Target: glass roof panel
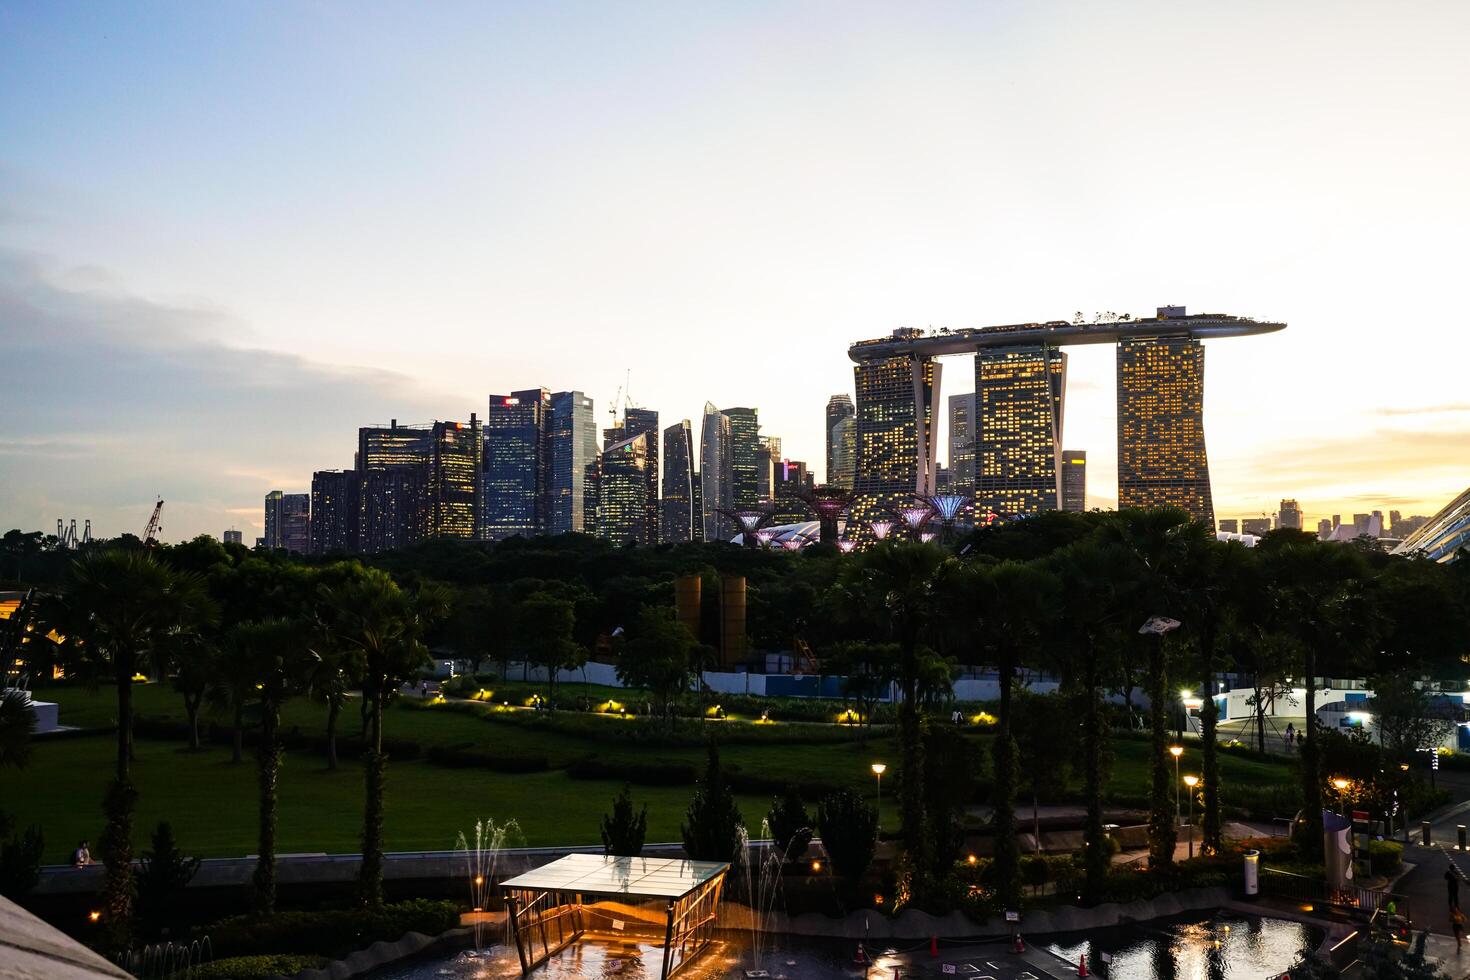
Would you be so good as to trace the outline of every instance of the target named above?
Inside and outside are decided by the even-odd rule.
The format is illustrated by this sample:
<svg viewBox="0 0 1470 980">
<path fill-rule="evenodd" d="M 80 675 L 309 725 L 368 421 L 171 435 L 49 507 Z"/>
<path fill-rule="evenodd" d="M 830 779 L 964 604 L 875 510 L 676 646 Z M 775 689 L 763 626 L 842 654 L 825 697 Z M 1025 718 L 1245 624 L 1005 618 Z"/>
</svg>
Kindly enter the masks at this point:
<svg viewBox="0 0 1470 980">
<path fill-rule="evenodd" d="M 608 895 L 621 895 L 639 897 L 679 898 L 727 870 L 728 863 L 666 858 L 636 857 L 619 857 L 584 854 L 573 854 L 503 882 L 501 887 L 535 890 L 561 890 Z"/>
</svg>

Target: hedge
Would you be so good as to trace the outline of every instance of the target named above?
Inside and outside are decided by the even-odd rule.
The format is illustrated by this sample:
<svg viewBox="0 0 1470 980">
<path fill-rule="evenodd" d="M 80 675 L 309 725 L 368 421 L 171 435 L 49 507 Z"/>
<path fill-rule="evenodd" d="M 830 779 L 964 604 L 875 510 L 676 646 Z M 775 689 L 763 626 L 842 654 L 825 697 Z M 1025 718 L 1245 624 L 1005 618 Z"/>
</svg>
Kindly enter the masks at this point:
<svg viewBox="0 0 1470 980">
<path fill-rule="evenodd" d="M 453 768 L 479 768 L 503 773 L 520 774 L 546 771 L 551 768 L 548 758 L 543 755 L 507 755 L 474 748 L 468 742 L 450 746 L 429 746 L 425 757 L 431 762 Z"/>
<path fill-rule="evenodd" d="M 410 931 L 435 936 L 459 925 L 458 903 L 450 901 L 412 900 L 384 906 L 381 912 L 348 909 L 309 911 L 299 910 L 279 911 L 271 915 L 249 914 L 221 920 L 204 929 L 216 954 L 225 957 L 270 953 L 311 954 L 330 957 L 341 956 L 380 940 L 395 941 Z"/>
<path fill-rule="evenodd" d="M 565 770 L 571 778 L 590 780 L 617 780 L 637 785 L 654 786 L 676 786 L 691 785 L 696 781 L 697 771 L 695 765 L 679 762 L 656 761 L 638 762 L 605 759 L 592 755 L 573 761 Z"/>
<path fill-rule="evenodd" d="M 279 976 L 291 976 L 303 970 L 321 968 L 329 962 L 325 956 L 293 954 L 265 954 L 240 956 L 217 959 L 196 967 L 184 974 L 192 980 L 266 980 Z"/>
</svg>

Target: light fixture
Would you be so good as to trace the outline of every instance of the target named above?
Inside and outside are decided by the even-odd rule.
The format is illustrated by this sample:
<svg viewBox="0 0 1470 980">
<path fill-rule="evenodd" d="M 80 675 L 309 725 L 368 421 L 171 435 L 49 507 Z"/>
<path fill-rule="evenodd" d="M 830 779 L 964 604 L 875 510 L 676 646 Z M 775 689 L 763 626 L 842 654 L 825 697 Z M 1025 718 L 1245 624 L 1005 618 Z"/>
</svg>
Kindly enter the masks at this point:
<svg viewBox="0 0 1470 980">
<path fill-rule="evenodd" d="M 1346 790 L 1350 784 L 1350 781 L 1341 777 L 1332 779 L 1332 785 L 1340 792 Z"/>
<path fill-rule="evenodd" d="M 1192 789 L 1199 783 L 1199 777 L 1194 775 L 1184 775 L 1183 780 L 1186 786 Z"/>
<path fill-rule="evenodd" d="M 1168 751 L 1176 760 L 1180 758 L 1184 751 L 1183 746 L 1170 746 Z"/>
<path fill-rule="evenodd" d="M 880 762 L 876 762 L 871 765 L 871 771 L 876 775 L 881 776 L 886 770 L 886 765 Z"/>
</svg>

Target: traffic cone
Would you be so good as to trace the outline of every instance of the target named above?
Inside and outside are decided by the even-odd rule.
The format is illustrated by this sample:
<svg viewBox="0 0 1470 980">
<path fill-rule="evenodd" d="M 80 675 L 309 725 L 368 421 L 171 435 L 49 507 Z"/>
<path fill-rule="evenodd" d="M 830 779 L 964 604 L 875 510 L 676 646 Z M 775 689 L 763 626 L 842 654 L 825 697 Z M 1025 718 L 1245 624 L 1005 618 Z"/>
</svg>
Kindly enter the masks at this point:
<svg viewBox="0 0 1470 980">
<path fill-rule="evenodd" d="M 1026 948 L 1023 937 L 1018 931 L 1013 936 L 1012 952 L 1017 954 L 1026 952 Z"/>
<path fill-rule="evenodd" d="M 937 958 L 939 955 L 939 951 L 937 941 L 937 936 L 931 935 L 930 952 L 931 957 Z"/>
<path fill-rule="evenodd" d="M 1086 963 L 1085 954 L 1080 954 L 1077 972 L 1077 977 L 1086 977 L 1090 976 Z"/>
<path fill-rule="evenodd" d="M 854 963 L 860 965 L 867 964 L 868 958 L 863 943 L 859 942 L 857 946 L 854 958 Z"/>
</svg>

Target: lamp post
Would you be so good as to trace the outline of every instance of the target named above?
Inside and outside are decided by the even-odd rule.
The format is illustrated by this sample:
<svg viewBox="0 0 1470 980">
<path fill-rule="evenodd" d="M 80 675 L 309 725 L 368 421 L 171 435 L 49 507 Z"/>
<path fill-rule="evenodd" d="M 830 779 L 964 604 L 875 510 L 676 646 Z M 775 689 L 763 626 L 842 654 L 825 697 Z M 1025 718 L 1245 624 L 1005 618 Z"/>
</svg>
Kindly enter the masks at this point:
<svg viewBox="0 0 1470 980">
<path fill-rule="evenodd" d="M 1182 817 L 1181 812 L 1181 805 L 1179 788 L 1180 778 L 1180 760 L 1184 750 L 1182 746 L 1177 745 L 1170 746 L 1168 750 L 1174 761 L 1176 772 L 1175 791 L 1176 815 L 1176 830 L 1181 822 Z"/>
<path fill-rule="evenodd" d="M 1188 846 L 1188 856 L 1191 860 L 1193 856 L 1193 825 L 1192 821 L 1193 801 L 1193 791 L 1195 787 L 1199 782 L 1199 777 L 1192 775 L 1184 775 L 1183 781 L 1190 791 L 1189 797 Z"/>
<path fill-rule="evenodd" d="M 886 769 L 886 764 L 879 762 L 875 762 L 870 767 L 876 778 L 877 787 L 876 792 L 877 819 L 875 822 L 875 840 L 881 840 L 881 778 Z"/>
</svg>

